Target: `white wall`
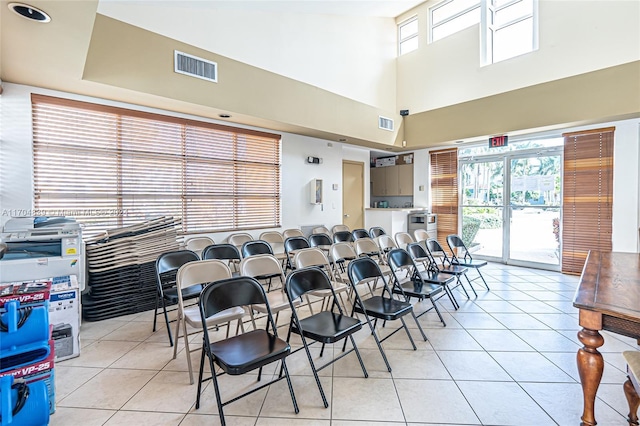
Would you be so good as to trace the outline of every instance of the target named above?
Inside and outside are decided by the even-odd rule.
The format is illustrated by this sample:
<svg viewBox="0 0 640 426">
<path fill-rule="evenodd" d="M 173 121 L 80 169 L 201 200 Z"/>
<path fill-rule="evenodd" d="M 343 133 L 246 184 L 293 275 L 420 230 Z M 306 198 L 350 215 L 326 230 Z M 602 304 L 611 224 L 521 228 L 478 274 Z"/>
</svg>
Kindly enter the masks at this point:
<svg viewBox="0 0 640 426">
<path fill-rule="evenodd" d="M 281 189 L 282 197 L 282 229 L 314 224 L 323 224 L 329 227 L 342 222 L 342 158 L 368 163 L 369 150 L 329 141 L 286 133 L 282 133 L 281 173 L 282 185 Z M 24 215 L 33 209 L 33 192 L 31 106 L 30 93 L 36 93 L 166 114 L 182 117 L 186 115 L 43 89 L 20 85 L 4 83 L 4 92 L 0 98 L 0 124 L 0 151 L 2 155 L 0 159 L 0 214 L 0 224 L 4 224 L 14 210 Z M 309 200 L 309 181 L 314 178 L 324 179 L 325 202 L 323 206 L 312 205 Z M 305 159 L 308 155 L 323 158 L 323 164 L 306 164 Z M 209 234 L 217 242 L 221 242 L 227 237 L 228 233 Z M 199 117 L 188 117 L 204 121 L 224 123 Z M 368 185 L 365 185 L 365 201 L 368 205 Z M 257 237 L 262 230 L 249 232 Z M 338 190 L 332 190 L 332 184 L 338 184 Z M 364 181 L 368 183 L 368 169 Z"/>
<path fill-rule="evenodd" d="M 398 109 L 408 109 L 413 113 L 434 109 L 533 85 L 634 61 L 640 60 L 640 2 L 625 0 L 579 0 L 573 1 L 539 0 L 539 47 L 537 51 L 484 67 L 480 67 L 480 28 L 476 25 L 433 43 L 427 45 L 427 20 L 428 8 L 439 0 L 432 0 L 399 17 L 397 21 L 418 13 L 420 49 L 397 58 L 398 89 Z"/>
<path fill-rule="evenodd" d="M 239 61 L 301 81 L 364 103 L 389 110 L 395 109 L 395 90 L 396 25 L 392 18 L 308 14 L 288 12 L 282 13 L 253 9 L 231 2 L 191 2 L 181 7 L 180 2 L 152 1 L 141 2 L 123 1 L 100 1 L 98 9 L 99 13 Z"/>
</svg>

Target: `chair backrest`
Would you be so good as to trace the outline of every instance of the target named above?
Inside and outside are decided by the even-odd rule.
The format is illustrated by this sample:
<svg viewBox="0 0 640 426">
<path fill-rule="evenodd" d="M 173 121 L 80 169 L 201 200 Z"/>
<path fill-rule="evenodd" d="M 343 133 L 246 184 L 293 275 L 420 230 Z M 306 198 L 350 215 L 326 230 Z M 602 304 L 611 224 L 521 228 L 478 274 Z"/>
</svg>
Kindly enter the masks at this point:
<svg viewBox="0 0 640 426">
<path fill-rule="evenodd" d="M 414 232 L 415 241 L 418 242 L 426 240 L 430 238 L 430 237 L 428 233 L 425 229 L 416 229 Z"/>
<path fill-rule="evenodd" d="M 390 251 L 387 255 L 387 259 L 392 270 L 398 281 L 399 278 L 396 274 L 397 271 L 409 269 L 412 273 L 418 270 L 414 260 L 411 256 L 406 250 L 397 248 Z"/>
<path fill-rule="evenodd" d="M 327 227 L 323 226 L 319 226 L 312 229 L 312 234 L 323 234 L 330 235 L 331 233 Z"/>
<path fill-rule="evenodd" d="M 242 246 L 241 253 L 243 258 L 251 256 L 265 254 L 269 254 L 273 255 L 273 251 L 271 245 L 265 241 L 257 240 L 245 242 Z"/>
<path fill-rule="evenodd" d="M 193 251 L 197 253 L 201 253 L 203 249 L 210 245 L 215 244 L 214 239 L 207 237 L 194 237 L 186 240 L 185 246 L 187 250 Z"/>
<path fill-rule="evenodd" d="M 362 238 L 358 239 L 354 242 L 355 250 L 358 256 L 362 256 L 365 255 L 370 257 L 372 256 L 376 256 L 380 257 L 380 250 L 378 246 L 375 241 L 368 237 L 366 238 Z"/>
<path fill-rule="evenodd" d="M 387 233 L 386 232 L 383 228 L 379 227 L 371 227 L 369 230 L 369 236 L 373 239 L 382 235 L 384 235 Z"/>
<path fill-rule="evenodd" d="M 370 236 L 368 232 L 364 229 L 356 229 L 352 231 L 352 233 L 353 239 L 356 240 L 363 238 L 370 238 Z"/>
<path fill-rule="evenodd" d="M 434 258 L 428 250 L 420 243 L 415 242 L 408 245 L 406 250 L 414 261 L 419 259 L 421 261 L 428 261 L 428 270 L 433 272 L 437 272 L 438 270 L 437 264 Z"/>
<path fill-rule="evenodd" d="M 333 240 L 335 243 L 342 242 L 353 242 L 354 240 L 352 233 L 349 231 L 337 231 L 333 233 Z"/>
<path fill-rule="evenodd" d="M 228 236 L 227 240 L 229 244 L 231 244 L 237 247 L 242 247 L 242 246 L 245 242 L 252 241 L 254 240 L 253 236 L 247 233 L 236 233 Z"/>
<path fill-rule="evenodd" d="M 426 258 L 430 259 L 430 257 L 425 248 L 422 244 L 421 244 L 417 242 L 415 243 L 408 244 L 406 250 L 410 255 L 413 259 L 421 259 Z"/>
<path fill-rule="evenodd" d="M 352 245 L 346 242 L 339 242 L 335 243 L 331 246 L 330 253 L 332 259 L 337 262 L 343 260 L 352 260 L 357 258 L 358 256 L 354 249 Z"/>
<path fill-rule="evenodd" d="M 176 281 L 176 274 L 180 267 L 187 263 L 200 260 L 200 257 L 195 252 L 188 250 L 180 250 L 161 254 L 156 261 L 156 273 L 158 289 L 161 295 L 163 287 L 172 287 Z"/>
<path fill-rule="evenodd" d="M 397 244 L 395 242 L 389 235 L 384 234 L 375 238 L 375 240 L 379 247 L 381 251 L 386 252 L 393 249 L 398 248 Z"/>
<path fill-rule="evenodd" d="M 293 229 L 287 229 L 283 231 L 283 236 L 286 241 L 287 238 L 294 237 L 304 237 L 304 235 L 301 230 L 296 228 L 291 228 Z"/>
<path fill-rule="evenodd" d="M 290 302 L 302 296 L 311 291 L 318 290 L 330 290 L 333 294 L 334 300 L 336 300 L 336 295 L 331 284 L 331 281 L 324 271 L 316 267 L 310 267 L 308 268 L 298 269 L 290 273 L 287 277 L 285 287 Z M 341 311 L 339 304 L 337 304 L 340 311 Z"/>
<path fill-rule="evenodd" d="M 244 276 L 255 277 L 253 278 L 261 277 L 274 276 L 279 274 L 283 283 L 285 279 L 280 261 L 272 255 L 268 254 L 264 254 L 262 255 L 257 255 L 244 258 L 240 264 L 240 274 Z"/>
<path fill-rule="evenodd" d="M 324 246 L 329 246 L 333 243 L 331 239 L 328 235 L 323 233 L 318 233 L 320 234 L 314 234 L 310 235 L 309 240 L 311 247 Z"/>
<path fill-rule="evenodd" d="M 285 251 L 288 253 L 292 251 L 311 247 L 309 241 L 305 237 L 299 236 L 292 237 L 286 238 L 284 243 Z"/>
<path fill-rule="evenodd" d="M 297 251 L 294 257 L 293 262 L 297 269 L 300 269 L 310 267 L 319 267 L 325 269 L 330 279 L 335 280 L 333 273 L 328 260 L 323 251 L 317 248 L 310 248 Z"/>
<path fill-rule="evenodd" d="M 353 287 L 364 281 L 370 281 L 373 279 L 382 279 L 386 287 L 386 282 L 378 264 L 373 259 L 367 257 L 359 258 L 350 262 L 347 269 L 348 277 Z"/>
<path fill-rule="evenodd" d="M 270 309 L 265 292 L 262 286 L 258 281 L 251 277 L 242 276 L 217 281 L 213 282 L 205 287 L 201 294 L 199 303 L 201 316 L 203 319 L 203 326 L 206 330 L 206 324 L 205 319 L 220 312 L 233 307 L 250 305 L 263 304 L 267 306 L 268 315 L 269 321 L 275 333 L 275 325 L 273 322 Z"/>
<path fill-rule="evenodd" d="M 188 262 L 200 260 L 197 254 L 190 250 L 179 250 L 161 254 L 156 261 L 156 270 L 157 274 L 163 274 L 169 272 L 176 271 L 183 265 Z"/>
<path fill-rule="evenodd" d="M 337 232 L 342 232 L 347 231 L 345 232 L 350 232 L 350 231 L 349 227 L 343 224 L 338 224 L 333 226 L 331 230 L 334 235 Z"/>
<path fill-rule="evenodd" d="M 425 241 L 425 245 L 429 254 L 431 258 L 435 260 L 436 256 L 440 258 L 442 264 L 451 264 L 450 260 L 445 251 L 441 245 L 437 240 L 433 239 L 429 239 Z"/>
<path fill-rule="evenodd" d="M 178 289 L 178 299 L 180 308 L 183 309 L 182 290 L 194 285 L 203 285 L 212 282 L 229 278 L 233 275 L 229 268 L 223 261 L 214 259 L 186 263 L 178 271 L 176 277 L 176 281 Z"/>
<path fill-rule="evenodd" d="M 241 257 L 240 253 L 238 249 L 235 245 L 231 244 L 215 244 L 205 248 L 203 251 L 202 256 L 203 259 L 235 260 L 241 261 Z"/>
<path fill-rule="evenodd" d="M 267 231 L 260 234 L 259 239 L 267 242 L 271 244 L 276 243 L 284 244 L 284 239 L 283 235 L 279 232 L 275 231 Z"/>
<path fill-rule="evenodd" d="M 472 261 L 472 257 L 461 237 L 454 234 L 452 234 L 447 236 L 446 240 L 452 254 L 452 259 L 456 261 L 460 257 L 468 261 Z M 456 249 L 461 249 L 462 253 Z"/>
<path fill-rule="evenodd" d="M 407 245 L 415 242 L 414 238 L 408 233 L 406 232 L 399 232 L 395 234 L 395 240 L 399 248 L 406 248 Z"/>
</svg>

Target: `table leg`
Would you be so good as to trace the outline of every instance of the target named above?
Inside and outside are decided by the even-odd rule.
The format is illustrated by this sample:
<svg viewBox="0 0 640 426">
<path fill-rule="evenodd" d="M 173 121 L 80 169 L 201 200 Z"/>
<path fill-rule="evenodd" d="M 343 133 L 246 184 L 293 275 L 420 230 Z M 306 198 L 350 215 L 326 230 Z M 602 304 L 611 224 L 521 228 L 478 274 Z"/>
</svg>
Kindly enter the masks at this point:
<svg viewBox="0 0 640 426">
<path fill-rule="evenodd" d="M 604 361 L 602 355 L 597 349 L 604 344 L 604 339 L 597 330 L 584 328 L 578 332 L 578 337 L 584 347 L 578 350 L 577 357 L 577 364 L 583 392 L 584 404 L 581 426 L 595 426 L 597 423 L 595 419 L 594 408 L 596 393 L 602 377 L 604 366 Z"/>
</svg>

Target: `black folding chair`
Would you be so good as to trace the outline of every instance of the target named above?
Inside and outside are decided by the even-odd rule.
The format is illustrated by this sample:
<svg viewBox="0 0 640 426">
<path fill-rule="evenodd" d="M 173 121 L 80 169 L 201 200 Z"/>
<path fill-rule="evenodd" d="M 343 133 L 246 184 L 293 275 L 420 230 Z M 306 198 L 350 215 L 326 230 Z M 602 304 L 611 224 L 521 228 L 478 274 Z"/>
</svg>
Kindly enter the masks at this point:
<svg viewBox="0 0 640 426">
<path fill-rule="evenodd" d="M 362 238 L 371 238 L 368 232 L 364 229 L 356 229 L 352 231 L 352 233 L 353 239 L 356 240 Z"/>
<path fill-rule="evenodd" d="M 478 260 L 474 260 L 461 238 L 457 235 L 452 234 L 447 236 L 447 243 L 452 253 L 452 263 L 469 268 L 474 268 L 479 275 L 471 280 L 466 273 L 465 276 L 470 286 L 472 286 L 472 282 L 478 279 L 482 280 L 487 290 L 490 290 L 489 286 L 481 273 L 480 268 L 487 265 L 487 261 Z M 457 253 L 458 248 L 462 250 L 464 254 L 461 258 Z"/>
<path fill-rule="evenodd" d="M 176 284 L 176 274 L 180 267 L 188 262 L 201 260 L 195 252 L 188 250 L 180 250 L 165 253 L 160 255 L 157 259 L 155 264 L 157 283 L 157 288 L 153 327 L 153 332 L 156 332 L 157 318 L 159 305 L 161 302 L 168 335 L 171 347 L 174 344 L 170 327 L 170 323 L 176 320 L 169 321 L 167 307 L 167 305 L 178 305 L 178 299 Z M 194 286 L 185 290 L 182 295 L 183 300 L 192 300 L 198 297 L 202 289 L 201 285 L 199 288 Z"/>
<path fill-rule="evenodd" d="M 456 277 L 456 284 L 452 286 L 448 286 L 450 291 L 460 286 L 464 291 L 468 299 L 469 295 L 461 281 L 460 277 L 466 274 L 468 270 L 466 267 L 459 265 L 454 265 L 438 241 L 434 239 L 427 239 L 425 243 L 428 255 L 440 272 L 452 275 Z M 476 297 L 478 296 L 473 286 L 470 286 Z M 440 258 L 440 263 L 439 265 L 436 258 Z"/>
<path fill-rule="evenodd" d="M 290 273 L 286 280 L 285 287 L 293 314 L 291 320 L 287 342 L 289 342 L 292 333 L 300 335 L 305 350 L 325 408 L 329 406 L 318 375 L 319 371 L 352 352 L 356 353 L 365 378 L 367 378 L 368 374 L 356 345 L 353 334 L 361 329 L 363 325 L 361 321 L 350 316 L 344 315 L 332 286 L 329 278 L 324 271 L 315 267 L 298 269 Z M 311 292 L 329 289 L 333 295 L 333 302 L 329 310 L 325 310 L 307 317 L 300 319 L 294 305 L 294 301 Z M 325 344 L 332 344 L 344 339 L 343 354 L 317 368 L 311 355 L 307 339 L 322 343 L 321 357 L 323 353 Z M 351 341 L 353 348 L 345 352 L 348 337 Z M 339 313 L 333 312 L 336 307 Z"/>
<path fill-rule="evenodd" d="M 389 338 L 402 329 L 406 331 L 408 337 L 414 350 L 418 349 L 417 348 L 403 317 L 408 314 L 412 315 L 423 338 L 426 342 L 427 338 L 413 311 L 412 305 L 406 301 L 402 301 L 392 298 L 392 292 L 387 283 L 377 263 L 372 258 L 364 257 L 349 262 L 348 271 L 349 280 L 353 288 L 355 299 L 353 307 L 352 316 L 354 312 L 364 314 L 375 340 L 379 350 L 389 372 L 393 371 L 392 370 L 381 344 L 384 341 Z M 383 285 L 382 296 L 373 295 L 366 299 L 362 299 L 355 287 L 363 281 L 367 282 L 376 278 L 382 279 Z M 378 319 L 385 321 L 393 321 L 399 319 L 403 325 L 381 339 L 377 335 L 376 328 Z M 374 318 L 374 324 L 371 323 L 371 318 Z"/>
<path fill-rule="evenodd" d="M 242 245 L 241 251 L 242 257 L 245 258 L 254 255 L 267 254 L 274 255 L 273 250 L 271 246 L 268 242 L 261 240 L 254 240 L 246 242 Z"/>
<path fill-rule="evenodd" d="M 241 258 L 240 252 L 236 246 L 232 244 L 214 244 L 205 248 L 202 253 L 202 259 L 215 259 L 227 261 L 235 276 L 238 274 L 239 269 L 238 269 Z"/>
<path fill-rule="evenodd" d="M 305 237 L 297 236 L 285 238 L 284 246 L 286 257 L 285 273 L 287 269 L 293 270 L 294 268 L 292 261 L 293 255 L 295 254 L 295 250 L 310 248 L 311 246 L 308 240 Z"/>
<path fill-rule="evenodd" d="M 406 250 L 402 249 L 394 249 L 388 253 L 389 266 L 391 267 L 394 279 L 393 293 L 403 296 L 408 302 L 411 297 L 421 300 L 428 299 L 432 302 L 432 307 L 419 314 L 418 318 L 433 309 L 435 310 L 444 326 L 447 326 L 435 302 L 447 293 L 445 289 L 448 282 L 453 281 L 454 277 L 450 275 L 432 276 L 424 277 L 425 273 L 418 270 L 414 261 Z M 401 276 L 401 272 L 405 272 L 406 276 Z"/>
<path fill-rule="evenodd" d="M 311 247 L 326 246 L 331 246 L 333 243 L 332 239 L 326 234 L 313 234 L 309 236 L 309 242 Z"/>
<path fill-rule="evenodd" d="M 338 231 L 333 233 L 333 239 L 334 243 L 345 242 L 353 242 L 354 240 L 352 233 L 349 231 Z"/>
<path fill-rule="evenodd" d="M 370 238 L 374 239 L 379 236 L 382 235 L 386 235 L 386 233 L 384 229 L 380 227 L 371 227 L 369 230 L 369 234 Z"/>
<path fill-rule="evenodd" d="M 287 382 L 296 415 L 299 410 L 285 360 L 291 353 L 290 344 L 277 337 L 277 330 L 263 287 L 252 277 L 234 277 L 207 285 L 202 292 L 199 305 L 204 330 L 203 349 L 200 362 L 198 391 L 195 408 L 199 408 L 203 381 L 213 380 L 220 420 L 222 425 L 226 425 L 223 410 L 224 406 L 285 378 Z M 211 342 L 207 330 L 206 318 L 230 308 L 250 305 L 266 305 L 267 321 L 264 329 L 256 329 L 222 340 Z M 262 367 L 277 361 L 281 361 L 280 373 L 278 377 L 229 400 L 223 402 L 221 396 L 217 377 L 223 374 L 240 375 L 259 369 L 257 381 L 261 381 Z M 203 379 L 205 356 L 209 359 L 209 365 L 213 376 Z M 222 372 L 217 374 L 215 365 L 219 366 Z"/>
</svg>

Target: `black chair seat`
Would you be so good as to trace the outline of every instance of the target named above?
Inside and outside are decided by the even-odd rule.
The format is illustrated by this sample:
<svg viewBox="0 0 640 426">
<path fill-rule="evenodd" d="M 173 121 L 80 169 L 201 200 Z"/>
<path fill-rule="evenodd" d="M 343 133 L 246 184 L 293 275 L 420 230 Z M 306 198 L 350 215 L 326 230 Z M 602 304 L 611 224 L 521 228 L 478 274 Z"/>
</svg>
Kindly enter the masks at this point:
<svg viewBox="0 0 640 426">
<path fill-rule="evenodd" d="M 183 300 L 195 299 L 199 296 L 203 288 L 203 285 L 195 285 L 188 287 L 182 291 Z M 177 288 L 176 287 L 164 290 L 163 295 L 166 300 L 173 304 L 179 303 L 178 302 Z"/>
<path fill-rule="evenodd" d="M 393 321 L 411 312 L 413 307 L 410 303 L 394 299 L 378 296 L 374 296 L 362 301 L 363 309 L 359 306 L 355 306 L 355 311 L 362 314 L 368 314 L 369 316 L 387 321 Z"/>
<path fill-rule="evenodd" d="M 306 318 L 300 320 L 300 326 L 305 337 L 324 343 L 333 343 L 340 340 L 362 328 L 362 322 L 355 318 L 327 311 L 323 311 L 310 317 Z M 300 331 L 294 324 L 291 331 L 300 335 Z"/>
<path fill-rule="evenodd" d="M 405 294 L 410 297 L 415 297 L 419 298 L 430 297 L 434 296 L 443 291 L 442 285 L 436 283 L 428 282 L 424 281 L 416 280 L 408 280 L 400 284 Z M 393 292 L 397 294 L 402 294 L 402 291 L 394 288 Z M 450 281 L 454 276 L 450 276 L 445 279 Z"/>
<path fill-rule="evenodd" d="M 261 367 L 284 357 L 290 353 L 290 347 L 288 343 L 262 329 L 258 329 L 222 341 L 216 342 L 210 344 L 210 351 L 215 356 L 215 361 L 227 374 L 234 375 L 240 375 Z"/>
<path fill-rule="evenodd" d="M 450 265 L 446 266 L 439 266 L 439 268 L 440 272 L 451 275 L 461 275 L 467 272 L 467 267 L 466 267 L 462 265 Z"/>
<path fill-rule="evenodd" d="M 452 274 L 447 274 L 440 272 L 433 272 L 428 270 L 426 271 L 421 271 L 420 274 L 421 278 L 426 282 L 431 284 L 444 285 L 449 283 L 455 279 L 455 276 Z"/>
<path fill-rule="evenodd" d="M 457 265 L 469 268 L 477 268 L 485 266 L 488 264 L 487 261 L 475 260 L 467 261 L 455 260 L 455 259 L 451 262 L 455 265 Z"/>
</svg>

